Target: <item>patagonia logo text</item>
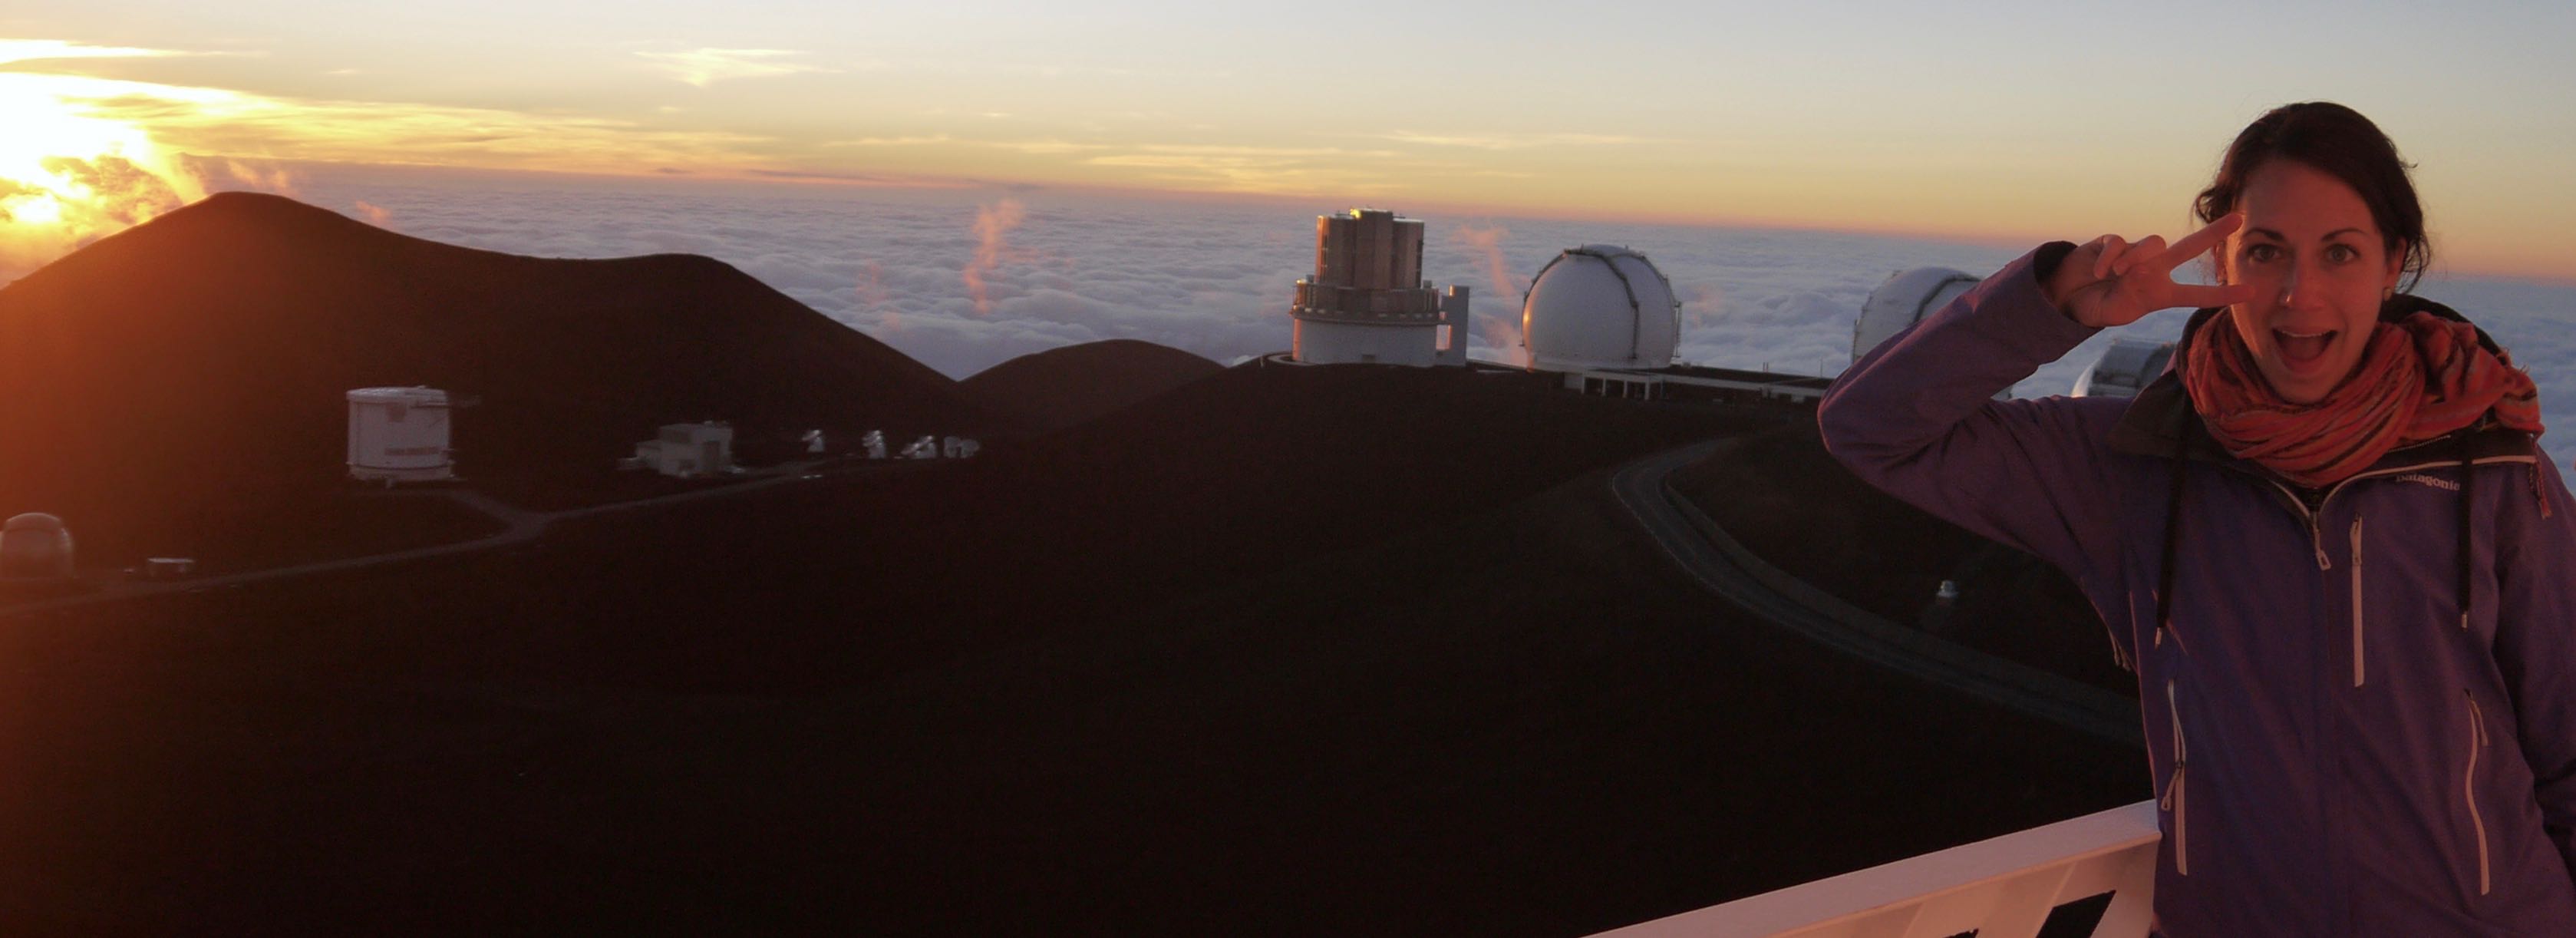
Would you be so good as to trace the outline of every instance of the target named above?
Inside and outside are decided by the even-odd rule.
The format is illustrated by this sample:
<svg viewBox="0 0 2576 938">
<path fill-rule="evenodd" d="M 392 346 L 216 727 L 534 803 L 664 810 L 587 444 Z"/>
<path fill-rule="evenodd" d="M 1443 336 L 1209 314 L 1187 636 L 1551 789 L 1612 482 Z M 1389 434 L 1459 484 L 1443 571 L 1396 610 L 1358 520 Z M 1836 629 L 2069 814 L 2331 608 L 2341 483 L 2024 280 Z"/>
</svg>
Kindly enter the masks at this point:
<svg viewBox="0 0 2576 938">
<path fill-rule="evenodd" d="M 2427 485 L 2447 490 L 2456 491 L 2460 488 L 2459 483 L 2454 481 L 2423 474 L 2405 474 L 2397 477 L 2397 481 Z"/>
</svg>

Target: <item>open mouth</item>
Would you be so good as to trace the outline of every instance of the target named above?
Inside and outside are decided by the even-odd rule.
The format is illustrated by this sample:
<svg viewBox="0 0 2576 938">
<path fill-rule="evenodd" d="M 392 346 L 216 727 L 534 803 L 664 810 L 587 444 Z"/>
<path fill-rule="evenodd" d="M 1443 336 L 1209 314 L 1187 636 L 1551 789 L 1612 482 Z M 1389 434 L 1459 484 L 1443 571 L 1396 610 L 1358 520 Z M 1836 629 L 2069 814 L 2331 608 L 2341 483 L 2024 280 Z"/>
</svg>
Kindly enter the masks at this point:
<svg viewBox="0 0 2576 938">
<path fill-rule="evenodd" d="M 2279 350 L 2284 362 L 2294 370 L 2305 371 L 2321 365 L 2328 349 L 2339 332 L 2332 330 L 2311 333 L 2275 328 L 2271 333 L 2275 346 Z"/>
</svg>

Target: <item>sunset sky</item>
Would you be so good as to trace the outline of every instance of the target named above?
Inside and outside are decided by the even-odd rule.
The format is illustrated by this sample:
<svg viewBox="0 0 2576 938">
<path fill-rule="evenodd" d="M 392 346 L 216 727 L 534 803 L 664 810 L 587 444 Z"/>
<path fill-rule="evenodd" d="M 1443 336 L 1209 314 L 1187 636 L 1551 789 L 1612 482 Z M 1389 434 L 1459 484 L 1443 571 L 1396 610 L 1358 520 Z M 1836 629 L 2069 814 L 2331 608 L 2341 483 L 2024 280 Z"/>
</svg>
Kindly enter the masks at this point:
<svg viewBox="0 0 2576 938">
<path fill-rule="evenodd" d="M 1562 5 L 1015 3 L 892 4 L 455 2 L 369 6 L 314 2 L 190 3 L 130 0 L 0 17 L 0 202 L 10 228 L 108 229 L 209 188 L 312 162 L 453 166 L 635 176 L 762 179 L 836 185 L 1026 185 L 1274 195 L 1435 211 L 1908 232 L 1985 240 L 2180 231 L 2184 208 L 2231 134 L 2268 105 L 2322 97 L 2354 105 L 2389 129 L 2418 172 L 2449 269 L 2576 281 L 2576 6 L 2558 2 L 2454 8 L 2421 3 L 2316 6 L 2179 3 L 2111 10 L 2088 4 L 1984 5 L 1971 14 L 1896 3 Z M 130 190 L 130 200 L 63 194 Z"/>
</svg>

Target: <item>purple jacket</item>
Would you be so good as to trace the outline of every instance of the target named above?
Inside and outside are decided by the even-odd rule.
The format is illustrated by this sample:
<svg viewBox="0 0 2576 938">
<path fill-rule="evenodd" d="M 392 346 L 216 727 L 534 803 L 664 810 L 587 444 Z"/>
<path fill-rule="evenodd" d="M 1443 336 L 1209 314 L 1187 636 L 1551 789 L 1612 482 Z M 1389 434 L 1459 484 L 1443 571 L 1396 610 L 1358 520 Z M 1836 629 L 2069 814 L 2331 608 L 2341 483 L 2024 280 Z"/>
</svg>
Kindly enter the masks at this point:
<svg viewBox="0 0 2576 938">
<path fill-rule="evenodd" d="M 2214 446 L 2170 372 L 2135 398 L 1991 399 L 2091 335 L 2043 299 L 2037 274 L 2066 253 L 2062 242 L 2025 256 L 1846 370 L 1819 410 L 1826 446 L 1862 479 L 1957 524 L 2050 560 L 2074 578 L 2106 622 L 2120 657 L 2136 669 L 2163 836 L 2155 902 L 2158 933 L 2176 936 L 2322 935 L 2576 935 L 2576 589 L 2576 503 L 2529 435 L 2486 429 L 2401 449 L 2309 503 L 2296 488 Z"/>
</svg>

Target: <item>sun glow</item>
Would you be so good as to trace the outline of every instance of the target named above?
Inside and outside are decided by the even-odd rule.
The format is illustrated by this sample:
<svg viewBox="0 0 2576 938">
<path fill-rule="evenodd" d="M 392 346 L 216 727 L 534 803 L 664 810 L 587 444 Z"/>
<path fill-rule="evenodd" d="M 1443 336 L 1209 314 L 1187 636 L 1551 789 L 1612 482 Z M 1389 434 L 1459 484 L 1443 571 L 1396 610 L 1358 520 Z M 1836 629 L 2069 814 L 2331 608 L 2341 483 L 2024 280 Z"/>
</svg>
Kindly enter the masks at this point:
<svg viewBox="0 0 2576 938">
<path fill-rule="evenodd" d="M 37 74 L 0 74 L 0 125 L 10 129 L 0 137 L 0 277 L 19 274 L 78 247 L 203 196 L 203 186 L 145 132 L 132 124 L 91 115 L 57 86 L 63 79 Z"/>
</svg>

